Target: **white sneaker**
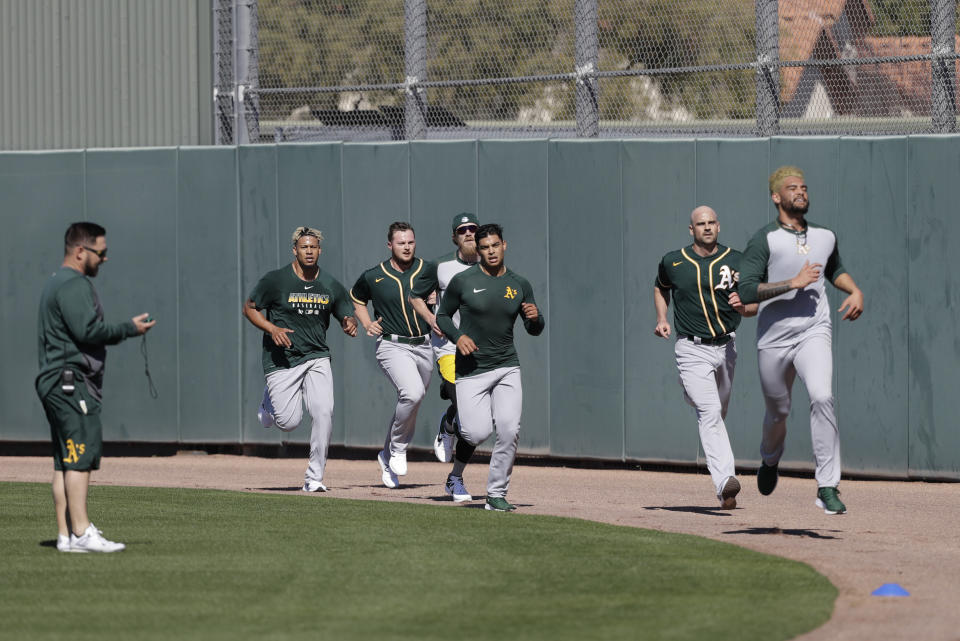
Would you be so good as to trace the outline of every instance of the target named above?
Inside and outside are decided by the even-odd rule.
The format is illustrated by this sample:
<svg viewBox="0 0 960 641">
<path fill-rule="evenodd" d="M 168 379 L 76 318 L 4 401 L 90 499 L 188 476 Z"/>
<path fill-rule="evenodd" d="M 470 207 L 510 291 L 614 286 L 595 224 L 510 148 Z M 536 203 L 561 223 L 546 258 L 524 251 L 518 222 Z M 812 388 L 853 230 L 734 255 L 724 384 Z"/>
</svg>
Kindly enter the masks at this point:
<svg viewBox="0 0 960 641">
<path fill-rule="evenodd" d="M 268 428 L 275 426 L 275 411 L 271 401 L 267 387 L 265 386 L 263 398 L 258 410 L 258 419 L 263 428 Z"/>
<path fill-rule="evenodd" d="M 94 552 L 109 553 L 124 550 L 125 544 L 110 541 L 104 538 L 99 530 L 91 523 L 80 538 L 72 534 L 70 542 L 72 552 Z"/>
<path fill-rule="evenodd" d="M 377 458 L 382 474 L 382 482 L 387 488 L 394 489 L 399 488 L 399 481 L 396 474 L 392 470 L 388 462 L 384 451 L 380 451 Z"/>
<path fill-rule="evenodd" d="M 446 431 L 446 410 L 441 416 L 437 435 L 434 444 L 434 452 L 437 459 L 441 462 L 448 463 L 453 460 L 453 435 Z"/>
<path fill-rule="evenodd" d="M 301 491 L 308 492 L 327 492 L 328 488 L 323 484 L 319 482 L 313 481 L 305 481 Z"/>
<path fill-rule="evenodd" d="M 405 452 L 395 455 L 391 455 L 389 465 L 391 470 L 398 476 L 402 476 L 407 474 L 407 461 Z"/>
<path fill-rule="evenodd" d="M 58 535 L 56 547 L 59 552 L 73 552 L 71 544 L 71 539 L 69 535 Z"/>
</svg>

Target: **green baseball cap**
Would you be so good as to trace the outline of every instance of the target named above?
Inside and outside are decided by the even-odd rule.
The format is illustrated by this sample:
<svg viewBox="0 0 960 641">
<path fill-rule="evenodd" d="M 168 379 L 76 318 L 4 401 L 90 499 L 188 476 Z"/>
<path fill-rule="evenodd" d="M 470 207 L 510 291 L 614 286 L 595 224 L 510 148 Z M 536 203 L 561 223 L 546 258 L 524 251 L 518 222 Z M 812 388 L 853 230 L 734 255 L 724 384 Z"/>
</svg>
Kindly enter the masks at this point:
<svg viewBox="0 0 960 641">
<path fill-rule="evenodd" d="M 479 225 L 477 217 L 475 214 L 467 212 L 462 212 L 453 217 L 452 226 L 453 231 L 455 231 L 461 226 L 467 224 L 472 224 Z"/>
</svg>

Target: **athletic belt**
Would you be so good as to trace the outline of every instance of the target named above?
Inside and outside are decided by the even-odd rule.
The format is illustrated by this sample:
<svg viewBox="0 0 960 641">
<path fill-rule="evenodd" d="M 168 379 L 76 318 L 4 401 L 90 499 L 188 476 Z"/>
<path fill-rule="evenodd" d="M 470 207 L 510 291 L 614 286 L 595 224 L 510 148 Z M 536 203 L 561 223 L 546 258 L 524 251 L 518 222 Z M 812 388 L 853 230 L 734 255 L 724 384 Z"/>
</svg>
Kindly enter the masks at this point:
<svg viewBox="0 0 960 641">
<path fill-rule="evenodd" d="M 717 345 L 725 345 L 734 337 L 730 334 L 724 334 L 716 337 L 708 338 L 703 338 L 696 336 L 689 335 L 680 333 L 679 337 L 690 341 L 696 344 Z"/>
<path fill-rule="evenodd" d="M 397 343 L 412 345 L 421 345 L 429 342 L 430 337 L 427 335 L 412 337 L 402 336 L 391 334 L 384 334 L 380 336 L 385 340 Z"/>
</svg>

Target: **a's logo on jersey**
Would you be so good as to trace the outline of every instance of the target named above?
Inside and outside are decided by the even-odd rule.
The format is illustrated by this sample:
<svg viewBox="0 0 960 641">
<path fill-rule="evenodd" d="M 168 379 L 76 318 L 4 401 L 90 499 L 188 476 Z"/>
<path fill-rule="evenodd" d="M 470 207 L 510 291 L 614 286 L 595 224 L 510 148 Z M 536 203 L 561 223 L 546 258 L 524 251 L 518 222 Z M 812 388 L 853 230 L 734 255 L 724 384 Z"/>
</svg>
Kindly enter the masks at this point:
<svg viewBox="0 0 960 641">
<path fill-rule="evenodd" d="M 518 290 L 514 289 L 513 289 L 509 286 L 506 287 L 506 292 L 504 298 L 512 299 L 516 297 L 518 293 Z"/>
<path fill-rule="evenodd" d="M 76 443 L 71 439 L 67 439 L 66 444 L 68 454 L 66 458 L 62 459 L 64 463 L 76 463 L 79 461 L 79 457 L 85 453 L 85 443 Z"/>
<path fill-rule="evenodd" d="M 722 290 L 728 290 L 733 288 L 739 280 L 739 272 L 732 270 L 728 265 L 724 265 L 719 268 L 720 282 L 715 287 L 715 289 Z"/>
</svg>

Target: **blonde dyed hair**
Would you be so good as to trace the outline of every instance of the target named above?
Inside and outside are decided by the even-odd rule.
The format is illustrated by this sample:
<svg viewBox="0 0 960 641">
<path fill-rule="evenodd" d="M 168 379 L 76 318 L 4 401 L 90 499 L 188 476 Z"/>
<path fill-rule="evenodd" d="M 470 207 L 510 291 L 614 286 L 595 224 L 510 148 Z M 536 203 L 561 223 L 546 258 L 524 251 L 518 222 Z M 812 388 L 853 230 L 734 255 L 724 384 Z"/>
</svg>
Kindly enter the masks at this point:
<svg viewBox="0 0 960 641">
<path fill-rule="evenodd" d="M 322 243 L 324 237 L 321 231 L 317 229 L 302 226 L 295 229 L 292 235 L 293 246 L 296 246 L 299 239 L 305 236 L 312 236 L 318 239 L 318 244 Z"/>
<path fill-rule="evenodd" d="M 787 177 L 797 177 L 804 181 L 804 173 L 800 168 L 793 166 L 782 166 L 772 173 L 769 178 L 769 187 L 771 195 L 778 192 Z"/>
</svg>

